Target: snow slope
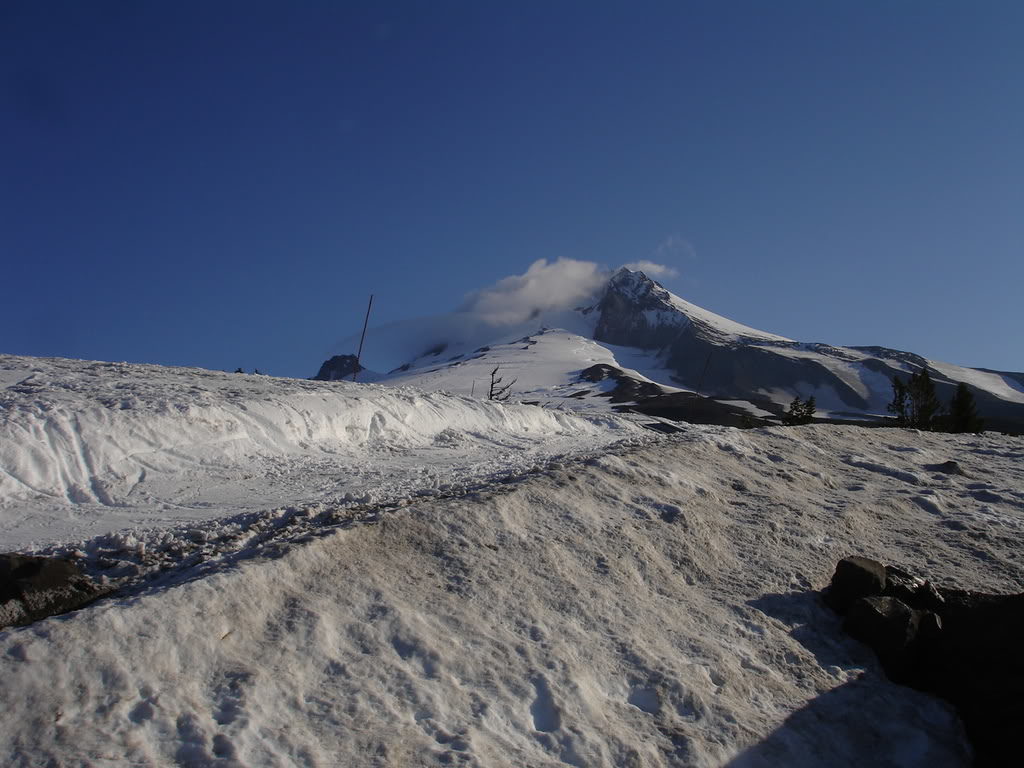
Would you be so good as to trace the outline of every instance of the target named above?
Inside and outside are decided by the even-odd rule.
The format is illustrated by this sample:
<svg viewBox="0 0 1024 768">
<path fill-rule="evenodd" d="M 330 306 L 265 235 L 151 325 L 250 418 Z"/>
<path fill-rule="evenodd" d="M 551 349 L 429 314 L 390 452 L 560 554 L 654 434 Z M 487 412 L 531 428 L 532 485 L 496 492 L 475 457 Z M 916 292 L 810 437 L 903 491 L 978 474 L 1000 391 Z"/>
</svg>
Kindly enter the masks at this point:
<svg viewBox="0 0 1024 768">
<path fill-rule="evenodd" d="M 391 513 L 321 528 L 293 544 L 267 541 L 198 579 L 194 568 L 66 617 L 0 633 L 0 761 L 7 765 L 530 766 L 966 766 L 970 758 L 957 721 L 946 704 L 886 681 L 870 652 L 842 635 L 838 622 L 810 591 L 826 584 L 838 558 L 856 551 L 964 587 L 1019 591 L 1024 572 L 1024 440 L 994 436 L 957 436 L 821 426 L 747 431 L 697 426 L 649 447 L 622 448 L 582 461 L 564 461 L 516 481 L 455 499 L 422 499 Z M 964 476 L 940 474 L 928 467 L 952 459 L 960 463 Z"/>
<path fill-rule="evenodd" d="M 451 492 L 531 470 L 556 456 L 591 452 L 620 440 L 641 439 L 637 422 L 609 413 L 580 414 L 409 389 L 339 382 L 329 383 L 146 365 L 0 356 L 0 549 L 89 539 L 121 529 L 185 524 L 284 505 L 394 503 L 419 494 Z"/>
<path fill-rule="evenodd" d="M 652 376 L 665 377 L 654 356 L 638 350 L 600 343 L 562 328 L 542 328 L 528 335 L 478 348 L 471 354 L 424 364 L 417 368 L 392 374 L 380 380 L 381 384 L 418 387 L 429 391 L 444 391 L 486 398 L 490 383 L 490 374 L 496 368 L 505 385 L 515 381 L 512 387 L 513 401 L 533 401 L 577 411 L 609 410 L 607 400 L 600 397 L 604 388 L 580 380 L 580 372 L 596 364 L 610 365 L 641 382 L 653 382 Z M 663 392 L 679 391 L 675 387 L 660 385 Z"/>
<path fill-rule="evenodd" d="M 606 292 L 614 292 L 636 306 L 643 308 L 643 319 L 648 327 L 673 326 L 684 328 L 688 325 L 695 325 L 704 333 L 724 342 L 736 342 L 742 339 L 764 341 L 791 342 L 788 338 L 760 330 L 737 322 L 691 303 L 670 292 L 658 283 L 650 279 L 642 272 L 623 267 L 617 270 L 610 278 Z"/>
</svg>

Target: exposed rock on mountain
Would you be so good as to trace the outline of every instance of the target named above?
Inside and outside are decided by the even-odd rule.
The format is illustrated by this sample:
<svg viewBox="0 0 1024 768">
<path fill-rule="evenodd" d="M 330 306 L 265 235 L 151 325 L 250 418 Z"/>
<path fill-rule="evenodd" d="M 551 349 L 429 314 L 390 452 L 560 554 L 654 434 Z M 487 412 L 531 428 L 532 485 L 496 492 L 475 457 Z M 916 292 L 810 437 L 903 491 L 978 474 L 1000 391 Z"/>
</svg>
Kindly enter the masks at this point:
<svg viewBox="0 0 1024 768">
<path fill-rule="evenodd" d="M 346 379 L 351 379 L 354 373 L 364 370 L 359 364 L 355 355 L 347 354 L 334 356 L 324 362 L 316 376 L 312 377 L 314 380 L 327 381 L 334 381 Z"/>
</svg>

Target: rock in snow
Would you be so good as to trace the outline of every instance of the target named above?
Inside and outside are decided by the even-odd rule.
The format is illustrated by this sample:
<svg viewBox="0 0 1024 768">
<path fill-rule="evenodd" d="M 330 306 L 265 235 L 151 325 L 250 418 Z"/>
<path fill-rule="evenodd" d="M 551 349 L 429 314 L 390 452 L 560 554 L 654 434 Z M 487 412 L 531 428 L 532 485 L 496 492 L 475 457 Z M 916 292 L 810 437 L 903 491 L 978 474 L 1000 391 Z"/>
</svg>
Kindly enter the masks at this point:
<svg viewBox="0 0 1024 768">
<path fill-rule="evenodd" d="M 882 564 L 864 557 L 852 556 L 839 561 L 826 596 L 830 604 L 840 613 L 845 613 L 855 601 L 864 597 L 883 594 L 886 586 L 886 571 Z"/>
<path fill-rule="evenodd" d="M 13 625 L 26 624 L 52 615 L 64 613 L 84 606 L 108 592 L 98 586 L 73 563 L 66 560 L 50 557 L 34 557 L 12 553 L 0 554 L 0 629 Z"/>
<path fill-rule="evenodd" d="M 325 361 L 317 374 L 312 379 L 322 381 L 331 381 L 350 380 L 355 373 L 364 370 L 357 360 L 355 355 L 348 354 L 334 356 Z"/>
<path fill-rule="evenodd" d="M 997 595 L 950 588 L 937 588 L 896 569 L 895 579 L 875 584 L 875 591 L 850 603 L 843 626 L 850 635 L 873 648 L 891 679 L 941 696 L 956 706 L 975 749 L 976 765 L 997 766 L 1019 763 L 1018 727 L 1024 720 L 1024 654 L 1020 651 L 1024 633 L 1024 594 Z M 863 573 L 877 574 L 886 570 L 881 563 L 856 556 L 840 561 L 828 592 L 847 591 L 850 581 L 856 581 L 858 588 L 868 585 Z M 830 604 L 837 608 L 844 604 L 832 597 Z"/>
</svg>

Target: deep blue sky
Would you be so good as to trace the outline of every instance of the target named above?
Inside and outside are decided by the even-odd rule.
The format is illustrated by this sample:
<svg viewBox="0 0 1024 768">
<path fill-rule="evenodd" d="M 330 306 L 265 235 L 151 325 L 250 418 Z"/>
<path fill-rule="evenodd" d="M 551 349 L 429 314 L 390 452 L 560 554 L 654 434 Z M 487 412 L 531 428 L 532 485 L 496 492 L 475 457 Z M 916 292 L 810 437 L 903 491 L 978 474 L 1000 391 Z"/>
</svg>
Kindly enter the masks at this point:
<svg viewBox="0 0 1024 768">
<path fill-rule="evenodd" d="M 450 310 L 467 294 L 542 259 L 581 258 L 611 267 L 642 259 L 661 261 L 681 272 L 665 286 L 695 303 L 748 324 L 802 340 L 887 345 L 966 365 L 1024 371 L 1024 4 L 1017 0 L 616 2 L 176 2 L 4 0 L 0 4 L 0 352 L 248 369 L 311 376 L 338 339 L 358 331 L 368 293 L 376 293 L 376 323 Z"/>
</svg>

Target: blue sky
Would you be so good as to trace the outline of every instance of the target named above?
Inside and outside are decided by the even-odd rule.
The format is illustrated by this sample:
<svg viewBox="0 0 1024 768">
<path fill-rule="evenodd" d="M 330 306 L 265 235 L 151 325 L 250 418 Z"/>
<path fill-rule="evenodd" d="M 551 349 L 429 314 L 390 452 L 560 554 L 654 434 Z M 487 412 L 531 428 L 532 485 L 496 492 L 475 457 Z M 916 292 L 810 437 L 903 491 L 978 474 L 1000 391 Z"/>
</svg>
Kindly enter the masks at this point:
<svg viewBox="0 0 1024 768">
<path fill-rule="evenodd" d="M 358 331 L 369 293 L 373 292 L 376 324 L 453 309 L 470 293 L 543 259 L 573 258 L 610 266 L 651 258 L 679 271 L 665 287 L 702 306 L 741 322 L 801 340 L 890 346 L 965 365 L 1024 371 L 1024 45 L 1024 4 L 1018 2 L 852 1 L 588 2 L 60 2 L 9 0 L 0 5 L 0 254 L 3 267 L 0 352 L 233 368 L 240 366 L 291 376 L 311 376 L 340 339 Z"/>
</svg>

